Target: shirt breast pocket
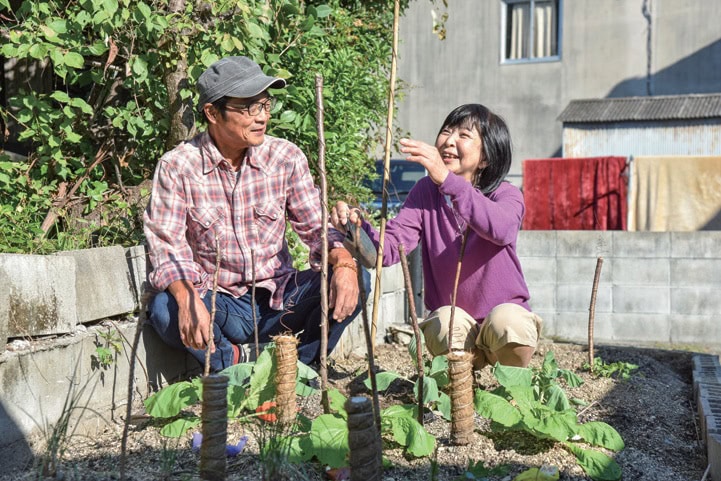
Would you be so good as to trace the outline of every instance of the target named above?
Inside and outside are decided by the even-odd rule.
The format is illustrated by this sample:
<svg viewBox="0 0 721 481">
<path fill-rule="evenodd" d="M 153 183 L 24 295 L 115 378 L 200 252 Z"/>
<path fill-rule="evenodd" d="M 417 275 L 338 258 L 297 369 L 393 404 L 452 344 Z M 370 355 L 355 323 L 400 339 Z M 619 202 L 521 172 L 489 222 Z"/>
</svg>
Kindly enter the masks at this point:
<svg viewBox="0 0 721 481">
<path fill-rule="evenodd" d="M 262 247 L 268 247 L 279 242 L 284 236 L 285 223 L 284 206 L 284 199 L 278 199 L 275 203 L 263 205 L 257 205 L 253 207 L 254 216 L 258 239 Z"/>
<path fill-rule="evenodd" d="M 197 207 L 188 209 L 188 217 L 189 215 L 188 228 L 189 242 L 195 246 L 195 250 L 202 252 L 216 252 L 216 242 L 215 240 L 216 232 L 222 242 L 223 224 L 225 216 L 222 209 L 218 207 Z"/>
</svg>

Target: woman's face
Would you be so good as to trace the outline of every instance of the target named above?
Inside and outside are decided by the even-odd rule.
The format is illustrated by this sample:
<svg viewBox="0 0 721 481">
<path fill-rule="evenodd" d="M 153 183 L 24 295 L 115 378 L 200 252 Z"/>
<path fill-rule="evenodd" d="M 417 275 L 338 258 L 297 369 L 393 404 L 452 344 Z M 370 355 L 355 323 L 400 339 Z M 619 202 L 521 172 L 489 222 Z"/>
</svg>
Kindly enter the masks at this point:
<svg viewBox="0 0 721 481">
<path fill-rule="evenodd" d="M 436 146 L 446 167 L 452 172 L 462 177 L 471 182 L 476 171 L 487 166 L 487 161 L 483 158 L 482 149 L 483 145 L 481 135 L 475 127 L 469 127 L 460 126 L 456 127 L 445 127 L 439 134 L 436 141 Z"/>
</svg>

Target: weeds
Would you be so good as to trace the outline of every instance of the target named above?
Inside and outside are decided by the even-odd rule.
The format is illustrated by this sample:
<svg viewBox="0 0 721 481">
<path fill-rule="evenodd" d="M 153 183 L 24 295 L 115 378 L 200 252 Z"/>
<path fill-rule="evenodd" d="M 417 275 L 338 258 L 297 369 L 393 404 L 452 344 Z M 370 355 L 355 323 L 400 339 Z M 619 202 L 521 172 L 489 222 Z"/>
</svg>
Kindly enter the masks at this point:
<svg viewBox="0 0 721 481">
<path fill-rule="evenodd" d="M 599 357 L 595 357 L 592 366 L 588 363 L 584 363 L 583 368 L 584 370 L 588 370 L 595 375 L 607 378 L 614 378 L 624 380 L 628 380 L 640 366 L 630 363 L 619 361 L 611 363 L 607 363 Z"/>
</svg>

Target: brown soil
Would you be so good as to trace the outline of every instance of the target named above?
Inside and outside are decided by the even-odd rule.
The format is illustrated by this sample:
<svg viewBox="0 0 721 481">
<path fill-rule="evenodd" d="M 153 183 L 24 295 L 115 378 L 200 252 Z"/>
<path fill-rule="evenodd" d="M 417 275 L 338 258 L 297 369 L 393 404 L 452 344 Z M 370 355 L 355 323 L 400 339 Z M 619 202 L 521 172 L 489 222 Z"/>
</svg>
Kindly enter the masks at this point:
<svg viewBox="0 0 721 481">
<path fill-rule="evenodd" d="M 577 388 L 564 387 L 569 397 L 580 398 L 589 404 L 578 408 L 580 422 L 595 420 L 607 422 L 621 434 L 627 447 L 614 457 L 623 470 L 623 479 L 637 481 L 699 481 L 706 467 L 705 451 L 699 440 L 698 425 L 692 398 L 691 352 L 671 350 L 602 346 L 596 347 L 596 355 L 608 363 L 619 361 L 639 365 L 637 372 L 627 381 L 595 377 L 580 368 L 589 358 L 583 346 L 550 342 L 543 343 L 534 357 L 532 366 L 539 366 L 548 350 L 553 350 L 559 367 L 572 370 L 584 379 L 585 383 Z M 483 461 L 486 467 L 506 465 L 511 470 L 503 476 L 489 477 L 488 481 L 512 481 L 517 474 L 531 467 L 549 465 L 558 467 L 563 481 L 588 480 L 572 455 L 558 444 L 540 441 L 526 435 L 491 432 L 489 421 L 476 415 L 475 441 L 467 446 L 458 447 L 449 445 L 450 424 L 435 414 L 425 427 L 437 440 L 438 481 L 452 480 L 463 474 L 469 461 Z M 171 480 L 198 479 L 198 455 L 190 451 L 190 434 L 179 440 L 162 438 L 153 424 L 134 426 L 129 437 L 128 478 L 136 480 L 163 479 Z M 51 479 L 76 480 L 102 480 L 119 479 L 119 459 L 122 424 L 109 423 L 99 434 L 89 437 L 76 435 L 68 440 L 58 474 Z M 244 433 L 250 437 L 244 453 L 229 461 L 227 480 L 263 480 L 263 463 L 259 460 L 258 445 L 266 439 L 274 427 L 229 423 L 228 442 L 235 443 Z M 387 443 L 383 454 L 393 465 L 385 468 L 383 479 L 387 481 L 419 481 L 432 479 L 430 459 L 405 458 L 401 450 Z M 362 382 L 366 376 L 367 365 L 362 358 L 336 360 L 329 372 L 329 383 L 347 395 L 367 395 Z M 406 347 L 395 345 L 378 346 L 376 365 L 379 370 L 393 370 L 409 377 L 415 376 Z M 324 480 L 322 465 L 309 463 L 301 466 L 281 465 L 281 474 L 266 475 L 266 479 Z M 382 406 L 400 403 L 411 403 L 412 389 L 410 383 L 396 382 L 381 398 Z M 22 480 L 39 479 L 35 471 L 30 467 L 23 471 L 3 472 L 0 480 Z M 299 400 L 302 410 L 311 417 L 320 413 L 320 396 Z M 478 385 L 491 390 L 496 382 L 487 368 L 475 377 Z M 33 448 L 38 452 L 47 452 L 41 439 Z"/>
</svg>

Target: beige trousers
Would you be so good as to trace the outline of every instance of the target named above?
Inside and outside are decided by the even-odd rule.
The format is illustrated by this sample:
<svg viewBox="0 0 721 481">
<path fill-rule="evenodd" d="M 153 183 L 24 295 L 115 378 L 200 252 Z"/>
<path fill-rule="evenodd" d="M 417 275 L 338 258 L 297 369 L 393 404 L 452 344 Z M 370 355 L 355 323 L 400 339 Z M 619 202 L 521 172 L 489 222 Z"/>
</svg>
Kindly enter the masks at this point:
<svg viewBox="0 0 721 481">
<path fill-rule="evenodd" d="M 510 343 L 515 343 L 536 348 L 542 327 L 542 319 L 537 315 L 516 304 L 510 303 L 504 303 L 495 307 L 480 325 L 463 309 L 456 307 L 454 313 L 453 340 L 452 347 L 454 351 L 463 350 L 474 353 L 474 367 L 480 370 L 486 363 L 486 353 L 493 353 Z M 424 336 L 427 349 L 434 356 L 448 354 L 449 325 L 451 310 L 451 306 L 444 306 L 431 313 L 419 326 Z"/>
</svg>

